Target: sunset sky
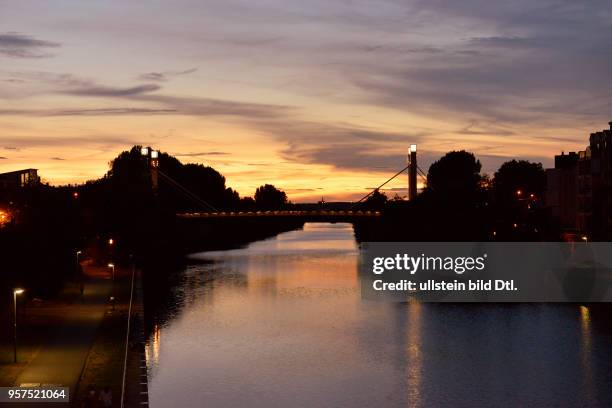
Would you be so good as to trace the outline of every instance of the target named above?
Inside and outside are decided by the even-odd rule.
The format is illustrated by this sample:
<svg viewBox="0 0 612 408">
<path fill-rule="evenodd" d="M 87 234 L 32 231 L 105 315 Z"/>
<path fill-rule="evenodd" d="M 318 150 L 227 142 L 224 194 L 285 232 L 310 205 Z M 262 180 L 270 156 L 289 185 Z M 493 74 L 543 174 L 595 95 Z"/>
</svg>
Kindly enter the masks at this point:
<svg viewBox="0 0 612 408">
<path fill-rule="evenodd" d="M 293 201 L 348 199 L 359 197 L 404 166 L 409 144 L 418 142 L 422 169 L 448 150 L 467 149 L 479 156 L 485 172 L 492 173 L 505 160 L 516 157 L 551 164 L 554 153 L 584 148 L 590 132 L 607 128 L 612 116 L 612 5 L 611 1 L 371 0 L 256 0 L 0 1 L 0 172 L 35 167 L 44 180 L 53 184 L 76 183 L 104 175 L 113 156 L 135 144 L 146 144 L 176 156 L 182 161 L 202 163 L 218 169 L 241 195 L 252 195 L 257 185 L 272 183 L 285 190 Z M 406 176 L 390 187 L 405 196 Z"/>
</svg>

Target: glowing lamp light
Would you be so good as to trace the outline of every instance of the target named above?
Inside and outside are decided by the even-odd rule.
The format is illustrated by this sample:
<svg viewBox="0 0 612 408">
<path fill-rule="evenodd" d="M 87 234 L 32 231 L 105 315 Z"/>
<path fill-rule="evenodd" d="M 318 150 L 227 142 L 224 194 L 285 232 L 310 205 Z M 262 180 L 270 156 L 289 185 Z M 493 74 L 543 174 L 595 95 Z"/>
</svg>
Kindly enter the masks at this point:
<svg viewBox="0 0 612 408">
<path fill-rule="evenodd" d="M 114 243 L 113 237 L 112 239 L 111 237 L 108 241 L 109 245 L 113 245 Z"/>
<path fill-rule="evenodd" d="M 417 152 L 417 145 L 415 144 L 411 144 L 410 147 L 410 152 L 413 153 Z"/>
<path fill-rule="evenodd" d="M 516 195 L 519 196 L 523 195 L 522 194 L 522 189 L 521 191 L 520 189 L 516 191 Z"/>
<path fill-rule="evenodd" d="M 141 155 L 144 156 L 148 156 L 149 154 L 149 149 L 146 147 L 142 147 L 141 150 Z"/>
<path fill-rule="evenodd" d="M 16 295 L 24 294 L 25 290 L 21 288 L 17 288 L 12 292 Z"/>
<path fill-rule="evenodd" d="M 151 150 L 151 158 L 153 159 L 157 159 L 159 155 L 159 152 L 157 150 L 153 150 L 152 152 Z"/>
<path fill-rule="evenodd" d="M 109 263 L 108 266 L 110 268 L 114 268 L 115 265 L 113 263 Z"/>
</svg>

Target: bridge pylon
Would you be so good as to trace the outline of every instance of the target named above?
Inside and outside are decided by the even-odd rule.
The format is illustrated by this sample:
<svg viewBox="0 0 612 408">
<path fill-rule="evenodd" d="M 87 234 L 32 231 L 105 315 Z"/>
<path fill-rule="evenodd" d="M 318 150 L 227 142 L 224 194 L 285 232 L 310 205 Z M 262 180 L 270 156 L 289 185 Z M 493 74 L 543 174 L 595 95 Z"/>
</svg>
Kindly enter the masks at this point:
<svg viewBox="0 0 612 408">
<path fill-rule="evenodd" d="M 141 150 L 141 155 L 147 163 L 147 167 L 150 174 L 152 189 L 155 195 L 158 193 L 159 179 L 159 151 L 152 149 L 148 147 L 142 147 Z"/>
<path fill-rule="evenodd" d="M 417 195 L 417 144 L 411 144 L 409 149 L 408 160 L 409 169 L 408 176 L 408 199 L 413 200 Z"/>
</svg>

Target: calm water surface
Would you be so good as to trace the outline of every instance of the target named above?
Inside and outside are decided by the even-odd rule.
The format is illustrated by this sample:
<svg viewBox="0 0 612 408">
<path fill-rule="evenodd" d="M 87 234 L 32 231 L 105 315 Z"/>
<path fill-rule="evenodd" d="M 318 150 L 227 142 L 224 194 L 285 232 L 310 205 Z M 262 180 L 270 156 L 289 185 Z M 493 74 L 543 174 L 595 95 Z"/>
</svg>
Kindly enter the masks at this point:
<svg viewBox="0 0 612 408">
<path fill-rule="evenodd" d="M 166 304 L 147 345 L 150 405 L 156 407 L 315 407 L 450 406 L 454 407 L 577 406 L 612 406 L 612 335 L 609 310 L 575 305 L 518 304 L 510 305 L 389 304 L 361 301 L 357 273 L 358 248 L 350 224 L 307 224 L 303 230 L 281 234 L 275 238 L 251 244 L 243 249 L 194 254 L 192 258 L 213 261 L 186 268 L 172 289 L 172 302 Z"/>
</svg>

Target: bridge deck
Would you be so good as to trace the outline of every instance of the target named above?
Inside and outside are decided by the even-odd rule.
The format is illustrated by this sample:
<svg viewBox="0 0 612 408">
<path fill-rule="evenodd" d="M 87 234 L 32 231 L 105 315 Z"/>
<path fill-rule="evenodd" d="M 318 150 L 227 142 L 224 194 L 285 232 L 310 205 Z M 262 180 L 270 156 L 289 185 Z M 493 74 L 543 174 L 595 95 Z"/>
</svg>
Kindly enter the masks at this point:
<svg viewBox="0 0 612 408">
<path fill-rule="evenodd" d="M 375 211 L 329 210 L 301 211 L 284 211 L 259 211 L 237 212 L 211 212 L 185 213 L 177 214 L 178 217 L 183 218 L 217 218 L 240 217 L 296 217 L 315 218 L 319 217 L 324 218 L 350 218 L 373 217 L 377 217 L 381 215 L 381 211 Z"/>
</svg>

